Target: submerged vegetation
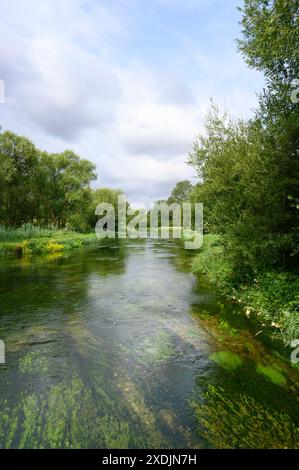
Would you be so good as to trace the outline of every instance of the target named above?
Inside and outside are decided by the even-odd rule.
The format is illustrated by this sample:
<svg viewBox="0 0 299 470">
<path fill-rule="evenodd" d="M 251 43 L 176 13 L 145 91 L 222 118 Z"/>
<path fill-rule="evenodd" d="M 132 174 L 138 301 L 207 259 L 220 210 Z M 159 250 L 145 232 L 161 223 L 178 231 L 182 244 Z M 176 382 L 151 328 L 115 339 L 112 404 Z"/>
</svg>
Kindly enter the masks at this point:
<svg viewBox="0 0 299 470">
<path fill-rule="evenodd" d="M 229 302 L 220 304 L 220 298 L 208 289 L 186 269 L 191 257 L 179 244 L 168 241 L 130 241 L 115 240 L 74 252 L 50 262 L 38 259 L 9 260 L 2 263 L 1 277 L 2 320 L 0 326 L 0 337 L 5 338 L 7 365 L 1 365 L 0 400 L 0 448 L 179 448 L 212 447 L 222 440 L 222 445 L 235 445 L 240 427 L 255 423 L 258 431 L 254 439 L 252 434 L 246 438 L 241 434 L 240 445 L 289 447 L 296 420 L 297 371 L 266 348 L 235 318 L 245 319 L 233 311 L 236 307 Z M 204 398 L 207 383 L 223 388 L 227 406 L 236 401 L 229 420 L 227 415 L 218 433 L 213 415 L 215 403 Z M 209 411 L 204 413 L 207 419 L 211 416 L 211 437 L 207 436 L 205 426 L 200 417 L 201 406 L 209 406 Z M 276 433 L 271 443 L 269 435 L 270 412 Z M 212 311 L 201 318 L 200 314 L 204 306 Z M 246 422 L 241 422 L 243 408 Z M 235 435 L 231 431 L 232 424 L 236 426 Z M 285 426 L 286 435 L 280 434 Z"/>
<path fill-rule="evenodd" d="M 238 355 L 229 351 L 220 351 L 218 352 L 212 353 L 209 357 L 210 360 L 214 361 L 218 364 L 225 369 L 230 370 L 234 370 L 238 368 L 238 367 L 242 365 L 242 361 Z"/>
<path fill-rule="evenodd" d="M 73 377 L 70 382 L 63 382 L 50 388 L 46 394 L 23 394 L 18 405 L 10 408 L 7 403 L 1 403 L 0 416 L 0 448 L 91 448 L 95 446 L 107 448 L 127 448 L 129 444 L 129 429 L 127 423 L 106 414 L 102 415 L 92 396 L 91 392 L 79 377 Z"/>
<path fill-rule="evenodd" d="M 279 411 L 275 411 L 268 409 L 250 396 L 245 394 L 237 394 L 227 393 L 224 388 L 210 385 L 204 395 L 204 399 L 203 403 L 192 401 L 191 405 L 194 411 L 201 434 L 206 440 L 211 447 L 218 448 L 291 448 L 299 448 L 299 430 L 289 416 Z"/>
</svg>

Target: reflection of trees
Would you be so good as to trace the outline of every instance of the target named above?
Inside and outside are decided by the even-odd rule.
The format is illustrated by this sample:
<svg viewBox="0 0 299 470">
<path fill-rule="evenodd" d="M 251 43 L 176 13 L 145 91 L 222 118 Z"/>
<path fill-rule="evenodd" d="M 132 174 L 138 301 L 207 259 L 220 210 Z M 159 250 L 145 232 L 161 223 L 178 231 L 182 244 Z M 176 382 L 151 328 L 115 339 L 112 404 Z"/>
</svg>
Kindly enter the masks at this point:
<svg viewBox="0 0 299 470">
<path fill-rule="evenodd" d="M 79 302 L 86 296 L 86 283 L 89 275 L 95 273 L 103 276 L 124 274 L 126 259 L 129 252 L 124 241 L 104 240 L 99 243 L 83 249 L 77 249 L 51 261 L 46 262 L 46 258 L 32 259 L 31 263 L 24 264 L 21 259 L 19 263 L 7 264 L 6 269 L 2 269 L 0 274 L 1 286 L 2 314 L 13 312 L 16 319 L 21 314 L 29 315 L 29 320 L 35 317 L 36 311 L 45 308 L 61 309 L 64 305 Z"/>
<path fill-rule="evenodd" d="M 87 267 L 89 271 L 99 274 L 102 276 L 108 276 L 111 274 L 117 275 L 125 272 L 127 256 L 128 258 L 130 251 L 130 249 L 127 244 L 126 240 L 102 240 L 96 248 L 96 249 L 91 252 L 87 259 L 88 263 Z"/>
</svg>

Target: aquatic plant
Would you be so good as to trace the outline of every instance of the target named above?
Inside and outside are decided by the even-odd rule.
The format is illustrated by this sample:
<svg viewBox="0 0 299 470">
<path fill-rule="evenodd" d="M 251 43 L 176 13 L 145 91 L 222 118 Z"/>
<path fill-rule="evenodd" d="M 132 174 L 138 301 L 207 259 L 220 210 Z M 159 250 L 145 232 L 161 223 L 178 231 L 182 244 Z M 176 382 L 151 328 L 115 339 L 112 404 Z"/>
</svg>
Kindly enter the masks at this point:
<svg viewBox="0 0 299 470">
<path fill-rule="evenodd" d="M 48 370 L 48 362 L 47 358 L 39 353 L 34 351 L 31 351 L 19 359 L 19 364 L 20 370 L 24 373 L 46 373 Z"/>
<path fill-rule="evenodd" d="M 153 337 L 147 337 L 144 339 L 143 350 L 141 356 L 141 361 L 147 363 L 154 363 L 163 362 L 169 360 L 175 353 L 175 349 L 172 343 L 169 333 L 164 331 L 160 331 Z"/>
<path fill-rule="evenodd" d="M 236 394 L 229 393 L 221 387 L 217 387 L 209 385 L 204 397 L 203 403 L 195 400 L 191 400 L 191 406 L 195 414 L 198 434 L 213 448 L 299 448 L 299 429 L 289 415 L 283 413 L 278 411 L 273 411 L 262 405 L 251 397 L 243 394 L 234 393 Z"/>
<path fill-rule="evenodd" d="M 130 436 L 129 426 L 126 422 L 102 412 L 101 405 L 93 398 L 91 390 L 87 388 L 79 377 L 75 376 L 69 381 L 64 381 L 57 385 L 52 386 L 46 393 L 39 395 L 35 393 L 23 393 L 18 404 L 10 407 L 5 399 L 0 402 L 0 448 L 88 448 L 92 447 L 115 448 L 128 448 Z"/>
<path fill-rule="evenodd" d="M 269 366 L 265 366 L 259 363 L 258 362 L 256 369 L 257 373 L 261 374 L 264 376 L 273 383 L 277 385 L 286 385 L 287 382 L 286 379 L 282 373 L 273 367 Z"/>
<path fill-rule="evenodd" d="M 229 351 L 219 351 L 212 353 L 209 357 L 209 359 L 217 363 L 217 364 L 225 369 L 230 371 L 234 370 L 242 365 L 242 361 L 240 357 L 236 354 Z"/>
</svg>

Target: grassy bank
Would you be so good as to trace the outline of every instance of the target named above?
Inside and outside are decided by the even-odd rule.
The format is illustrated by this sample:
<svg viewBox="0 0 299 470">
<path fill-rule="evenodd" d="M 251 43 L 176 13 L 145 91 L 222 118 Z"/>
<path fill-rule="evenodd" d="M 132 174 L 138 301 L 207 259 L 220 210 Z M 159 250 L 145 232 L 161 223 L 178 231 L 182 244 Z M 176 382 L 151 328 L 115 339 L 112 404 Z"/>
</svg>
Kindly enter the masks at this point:
<svg viewBox="0 0 299 470">
<path fill-rule="evenodd" d="M 39 255 L 65 251 L 74 248 L 80 247 L 96 241 L 96 237 L 94 233 L 88 234 L 83 234 L 65 230 L 47 229 L 34 226 L 30 224 L 26 224 L 21 227 L 16 229 L 10 228 L 0 227 L 0 256 L 25 256 L 37 254 Z"/>
<path fill-rule="evenodd" d="M 204 235 L 204 243 L 193 263 L 193 271 L 196 273 L 205 274 L 211 283 L 215 285 L 222 294 L 231 299 L 239 302 L 247 316 L 256 315 L 260 322 L 270 326 L 281 335 L 281 337 L 286 344 L 299 337 L 299 278 L 298 274 L 289 272 L 277 272 L 273 271 L 260 273 L 250 282 L 243 284 L 237 282 L 231 269 L 229 261 L 225 254 L 225 247 L 220 236 L 212 234 Z"/>
</svg>

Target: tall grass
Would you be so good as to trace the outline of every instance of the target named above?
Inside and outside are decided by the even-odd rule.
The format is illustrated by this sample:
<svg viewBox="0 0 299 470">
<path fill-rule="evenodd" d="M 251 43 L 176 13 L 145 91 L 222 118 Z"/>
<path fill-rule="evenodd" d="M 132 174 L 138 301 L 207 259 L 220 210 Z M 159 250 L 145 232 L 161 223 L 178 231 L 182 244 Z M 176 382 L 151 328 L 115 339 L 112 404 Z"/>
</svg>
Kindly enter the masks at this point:
<svg viewBox="0 0 299 470">
<path fill-rule="evenodd" d="M 36 238 L 48 238 L 53 237 L 57 235 L 61 235 L 64 231 L 50 228 L 43 228 L 35 226 L 31 224 L 25 224 L 18 228 L 6 227 L 0 224 L 0 242 L 16 242 Z"/>
</svg>

